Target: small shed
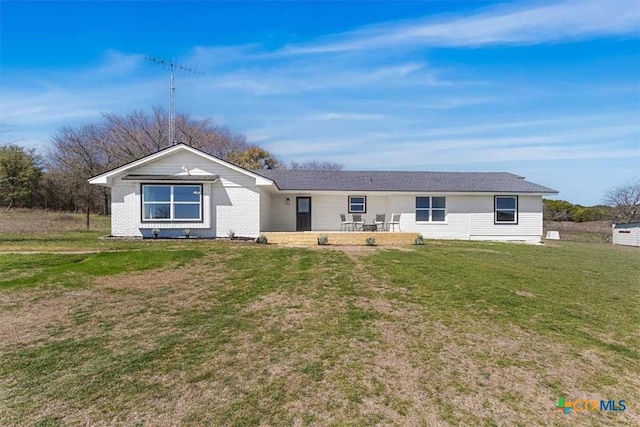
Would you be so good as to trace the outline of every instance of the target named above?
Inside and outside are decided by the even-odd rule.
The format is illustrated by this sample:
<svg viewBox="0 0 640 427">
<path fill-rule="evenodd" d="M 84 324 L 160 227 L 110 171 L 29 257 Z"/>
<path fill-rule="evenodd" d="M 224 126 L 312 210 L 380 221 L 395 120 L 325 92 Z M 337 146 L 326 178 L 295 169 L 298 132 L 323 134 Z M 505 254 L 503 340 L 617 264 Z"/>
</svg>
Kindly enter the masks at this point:
<svg viewBox="0 0 640 427">
<path fill-rule="evenodd" d="M 620 245 L 640 247 L 640 222 L 634 222 L 636 223 L 617 224 L 613 224 L 612 229 L 612 243 L 616 245 Z"/>
</svg>

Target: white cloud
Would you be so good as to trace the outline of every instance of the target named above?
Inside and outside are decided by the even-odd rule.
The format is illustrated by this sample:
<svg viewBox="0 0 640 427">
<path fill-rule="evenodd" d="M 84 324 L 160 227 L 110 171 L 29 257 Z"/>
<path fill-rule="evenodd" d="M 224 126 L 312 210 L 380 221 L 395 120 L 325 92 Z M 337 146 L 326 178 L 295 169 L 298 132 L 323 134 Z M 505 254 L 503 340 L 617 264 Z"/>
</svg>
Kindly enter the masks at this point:
<svg viewBox="0 0 640 427">
<path fill-rule="evenodd" d="M 107 50 L 104 55 L 101 63 L 98 67 L 91 71 L 91 76 L 94 77 L 98 76 L 101 77 L 125 76 L 135 71 L 144 61 L 144 56 L 140 54 L 129 54 L 114 50 Z"/>
<path fill-rule="evenodd" d="M 410 79 L 413 75 L 420 79 L 420 84 L 426 86 L 439 84 L 435 76 L 424 63 L 408 62 L 389 65 L 383 65 L 369 66 L 360 64 L 336 63 L 325 62 L 321 64 L 315 63 L 309 65 L 292 63 L 279 67 L 249 67 L 225 73 L 221 73 L 209 80 L 210 86 L 215 89 L 234 90 L 252 93 L 259 96 L 292 94 L 306 92 L 323 91 L 331 89 L 361 87 L 375 84 L 377 88 L 400 85 L 404 82 L 416 82 Z"/>
<path fill-rule="evenodd" d="M 637 2 L 628 0 L 575 0 L 553 3 L 535 3 L 524 6 L 520 3 L 513 5 L 493 7 L 484 12 L 469 16 L 448 17 L 437 21 L 431 19 L 384 24 L 357 31 L 335 35 L 310 44 L 290 45 L 282 50 L 281 54 L 315 54 L 357 51 L 405 46 L 465 46 L 472 47 L 496 44 L 532 44 L 608 36 L 625 35 L 638 36 L 640 29 L 640 9 Z"/>
<path fill-rule="evenodd" d="M 333 121 L 334 120 L 348 121 L 352 121 L 381 120 L 386 118 L 386 116 L 381 114 L 365 114 L 361 113 L 339 112 L 327 112 L 308 116 L 305 117 L 306 120 Z"/>
<path fill-rule="evenodd" d="M 231 64 L 244 63 L 248 61 L 255 61 L 261 57 L 258 44 L 244 44 L 242 45 L 212 46 L 195 46 L 192 50 L 184 59 L 186 65 L 195 64 L 196 69 L 210 69 Z"/>
<path fill-rule="evenodd" d="M 387 169 L 428 168 L 435 164 L 490 163 L 498 161 L 606 158 L 640 158 L 640 146 L 631 142 L 640 137 L 640 130 L 634 114 L 622 112 L 607 114 L 540 118 L 536 120 L 507 122 L 496 119 L 483 125 L 461 124 L 456 127 L 435 127 L 415 121 L 409 124 L 399 125 L 395 117 L 384 118 L 389 125 L 387 131 L 380 128 L 374 131 L 359 129 L 355 132 L 342 133 L 344 129 L 327 127 L 323 123 L 301 122 L 298 127 L 280 128 L 278 132 L 270 129 L 270 134 L 281 136 L 264 139 L 261 144 L 289 160 L 302 161 L 312 159 L 341 162 L 350 168 L 361 169 Z"/>
</svg>

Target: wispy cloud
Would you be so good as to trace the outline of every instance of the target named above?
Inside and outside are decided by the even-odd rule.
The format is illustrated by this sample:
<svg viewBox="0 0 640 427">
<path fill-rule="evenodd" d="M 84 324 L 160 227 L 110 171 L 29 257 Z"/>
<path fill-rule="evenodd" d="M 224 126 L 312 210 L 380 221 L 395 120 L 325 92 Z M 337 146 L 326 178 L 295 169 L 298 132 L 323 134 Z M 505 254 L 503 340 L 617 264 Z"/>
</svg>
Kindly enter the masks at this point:
<svg viewBox="0 0 640 427">
<path fill-rule="evenodd" d="M 304 118 L 308 120 L 331 121 L 335 120 L 348 121 L 354 121 L 381 120 L 386 118 L 387 116 L 380 114 L 365 114 L 361 113 L 339 112 L 329 112 L 308 116 Z"/>
<path fill-rule="evenodd" d="M 379 25 L 356 31 L 334 35 L 312 43 L 288 46 L 279 53 L 285 54 L 317 54 L 389 48 L 401 46 L 464 46 L 473 47 L 496 44 L 532 44 L 608 36 L 632 34 L 637 36 L 640 29 L 640 9 L 635 1 L 623 0 L 593 1 L 574 0 L 550 4 L 546 3 L 535 3 L 511 5 L 502 5 L 471 16 L 453 16 L 442 18 L 437 21 L 431 18 Z"/>
<path fill-rule="evenodd" d="M 628 141 L 640 137 L 640 131 L 634 114 L 621 112 L 600 115 L 566 116 L 561 119 L 550 117 L 535 120 L 505 123 L 498 119 L 483 125 L 464 125 L 449 128 L 433 127 L 415 121 L 409 126 L 399 126 L 393 117 L 386 117 L 391 129 L 387 131 L 362 132 L 341 136 L 337 135 L 342 129 L 321 128 L 321 124 L 313 126 L 306 122 L 300 125 L 310 130 L 305 139 L 291 138 L 263 142 L 272 150 L 293 160 L 317 159 L 344 163 L 351 168 L 389 168 L 393 169 L 424 168 L 434 164 L 490 163 L 499 161 L 522 160 L 609 158 L 640 157 L 640 146 L 629 145 Z M 353 147 L 368 147 L 354 156 L 349 155 Z M 296 129 L 290 129 L 292 137 L 296 134 Z"/>
<path fill-rule="evenodd" d="M 143 64 L 145 57 L 141 54 L 132 54 L 110 49 L 105 52 L 99 66 L 92 70 L 92 74 L 91 77 L 103 77 L 126 76 L 135 71 Z"/>
<path fill-rule="evenodd" d="M 409 81 L 410 77 L 419 78 L 422 85 L 439 85 L 438 81 L 424 63 L 409 62 L 389 65 L 379 65 L 371 66 L 359 64 L 347 63 L 337 64 L 325 63 L 320 67 L 317 63 L 307 65 L 289 64 L 279 67 L 270 67 L 266 68 L 254 67 L 241 69 L 219 74 L 209 80 L 210 87 L 219 89 L 244 91 L 258 96 L 292 94 L 306 92 L 325 91 L 331 89 L 361 87 L 374 84 L 379 88 L 384 86 L 397 85 Z"/>
</svg>

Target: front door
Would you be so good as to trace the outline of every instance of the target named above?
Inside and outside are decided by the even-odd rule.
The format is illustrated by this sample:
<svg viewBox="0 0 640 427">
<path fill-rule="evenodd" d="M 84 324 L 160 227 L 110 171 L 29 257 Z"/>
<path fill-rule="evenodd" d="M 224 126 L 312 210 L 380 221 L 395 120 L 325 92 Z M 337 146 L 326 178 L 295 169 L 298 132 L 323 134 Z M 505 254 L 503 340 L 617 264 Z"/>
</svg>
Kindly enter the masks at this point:
<svg viewBox="0 0 640 427">
<path fill-rule="evenodd" d="M 311 197 L 296 197 L 296 231 L 311 231 Z"/>
</svg>

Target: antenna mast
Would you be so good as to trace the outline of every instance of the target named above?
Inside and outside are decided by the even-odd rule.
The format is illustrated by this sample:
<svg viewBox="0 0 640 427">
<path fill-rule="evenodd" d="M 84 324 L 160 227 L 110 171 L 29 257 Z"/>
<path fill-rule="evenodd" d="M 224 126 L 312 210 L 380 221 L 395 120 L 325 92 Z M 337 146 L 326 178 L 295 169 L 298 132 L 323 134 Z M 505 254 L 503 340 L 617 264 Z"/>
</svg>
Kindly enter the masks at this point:
<svg viewBox="0 0 640 427">
<path fill-rule="evenodd" d="M 191 68 L 177 64 L 171 60 L 167 60 L 154 57 L 148 56 L 144 58 L 148 61 L 153 62 L 169 69 L 170 73 L 169 74 L 169 136 L 171 145 L 175 145 L 178 143 L 176 137 L 175 110 L 175 93 L 174 70 L 184 71 L 196 75 L 202 75 L 204 74 Z"/>
</svg>

